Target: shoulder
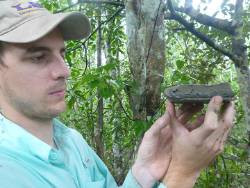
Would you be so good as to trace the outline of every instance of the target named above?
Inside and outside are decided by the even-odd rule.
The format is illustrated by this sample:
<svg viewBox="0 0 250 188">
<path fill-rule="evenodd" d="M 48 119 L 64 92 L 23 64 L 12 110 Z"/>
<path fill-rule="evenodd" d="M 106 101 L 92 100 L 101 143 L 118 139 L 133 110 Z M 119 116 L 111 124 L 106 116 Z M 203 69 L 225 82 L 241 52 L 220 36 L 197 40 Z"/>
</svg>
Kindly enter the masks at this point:
<svg viewBox="0 0 250 188">
<path fill-rule="evenodd" d="M 2 155 L 0 155 L 0 174 L 1 174 L 0 178 L 0 182 L 1 188 L 7 188 L 11 187 L 14 188 L 33 187 L 34 185 L 34 181 L 32 181 L 33 178 L 24 167 L 18 164 L 17 162 L 10 158 L 6 156 Z"/>
</svg>

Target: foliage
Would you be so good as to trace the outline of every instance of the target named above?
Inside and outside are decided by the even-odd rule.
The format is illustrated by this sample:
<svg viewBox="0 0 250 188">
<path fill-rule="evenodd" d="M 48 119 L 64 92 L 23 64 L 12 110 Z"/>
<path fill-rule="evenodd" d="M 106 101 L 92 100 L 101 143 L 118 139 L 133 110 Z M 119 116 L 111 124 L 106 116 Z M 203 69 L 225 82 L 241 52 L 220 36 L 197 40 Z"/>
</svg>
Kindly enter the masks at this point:
<svg viewBox="0 0 250 188">
<path fill-rule="evenodd" d="M 68 83 L 67 110 L 61 117 L 67 125 L 77 129 L 91 145 L 95 148 L 94 133 L 94 127 L 97 123 L 97 88 L 104 99 L 104 128 L 102 131 L 105 154 L 103 159 L 115 176 L 118 182 L 121 182 L 132 161 L 136 147 L 140 141 L 138 138 L 149 128 L 153 121 L 164 112 L 164 104 L 166 100 L 162 95 L 162 104 L 158 112 L 155 116 L 149 118 L 147 122 L 135 121 L 132 118 L 132 113 L 130 108 L 126 91 L 128 83 L 131 82 L 131 78 L 126 51 L 126 38 L 124 26 L 124 10 L 117 12 L 122 6 L 103 3 L 99 5 L 92 3 L 80 3 L 73 6 L 71 1 L 61 0 L 54 1 L 40 0 L 43 5 L 55 12 L 60 10 L 69 11 L 75 10 L 81 11 L 90 18 L 93 31 L 98 27 L 96 17 L 98 8 L 102 10 L 102 43 L 104 66 L 96 68 L 96 40 L 97 34 L 94 32 L 88 40 L 76 41 L 67 42 L 67 50 L 66 59 L 71 69 L 71 77 Z M 209 83 L 230 82 L 236 95 L 238 97 L 239 90 L 235 70 L 232 64 L 229 60 L 200 41 L 174 21 L 167 20 L 165 24 L 166 28 L 166 54 L 167 60 L 166 65 L 164 82 L 162 84 L 162 93 L 166 87 L 173 85 L 187 83 Z M 250 172 L 248 171 L 250 167 L 245 150 L 247 139 L 244 125 L 242 108 L 239 98 L 236 97 L 235 101 L 237 109 L 237 117 L 235 121 L 235 126 L 233 130 L 224 154 L 219 157 L 214 162 L 209 169 L 203 172 L 197 184 L 198 188 L 209 187 L 218 187 L 222 188 L 231 187 L 248 187 Z M 225 46 L 229 45 L 229 38 L 226 38 L 224 33 L 217 31 L 212 31 L 210 28 L 197 24 L 196 27 L 205 33 L 214 37 Z M 222 8 L 221 13 L 225 15 L 232 15 L 230 6 L 232 5 L 228 4 Z M 247 9 L 244 22 L 248 26 L 250 5 L 246 4 Z M 116 172 L 116 164 L 119 164 L 123 171 L 122 179 Z M 248 46 L 250 45 L 249 33 L 249 27 L 245 27 L 244 33 L 245 33 Z M 120 158 L 115 155 L 118 151 Z"/>
</svg>

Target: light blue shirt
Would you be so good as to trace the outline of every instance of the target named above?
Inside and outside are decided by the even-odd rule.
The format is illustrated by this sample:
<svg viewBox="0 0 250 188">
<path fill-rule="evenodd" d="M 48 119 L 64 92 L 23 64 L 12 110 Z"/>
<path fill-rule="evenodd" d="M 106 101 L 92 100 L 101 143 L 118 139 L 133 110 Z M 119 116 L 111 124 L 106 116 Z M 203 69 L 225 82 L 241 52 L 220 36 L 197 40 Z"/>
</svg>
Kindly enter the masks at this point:
<svg viewBox="0 0 250 188">
<path fill-rule="evenodd" d="M 90 147 L 79 133 L 73 129 L 67 127 L 59 121 L 55 119 L 53 122 L 54 130 L 54 138 L 57 148 L 53 148 L 28 132 L 21 127 L 6 118 L 0 114 L 0 187 L 3 188 L 117 188 L 118 186 L 106 166 Z M 131 173 L 130 170 L 121 188 L 140 188 L 140 186 Z M 164 186 L 161 184 L 159 188 Z"/>
</svg>

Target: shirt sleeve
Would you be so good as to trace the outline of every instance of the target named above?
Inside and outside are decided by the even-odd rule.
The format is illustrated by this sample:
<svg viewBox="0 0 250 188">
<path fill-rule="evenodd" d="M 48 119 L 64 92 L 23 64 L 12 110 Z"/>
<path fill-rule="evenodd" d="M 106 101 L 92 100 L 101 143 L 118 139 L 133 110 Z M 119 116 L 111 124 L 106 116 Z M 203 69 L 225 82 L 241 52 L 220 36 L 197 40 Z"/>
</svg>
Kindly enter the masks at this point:
<svg viewBox="0 0 250 188">
<path fill-rule="evenodd" d="M 162 183 L 158 184 L 155 188 L 167 188 L 167 186 Z"/>
</svg>

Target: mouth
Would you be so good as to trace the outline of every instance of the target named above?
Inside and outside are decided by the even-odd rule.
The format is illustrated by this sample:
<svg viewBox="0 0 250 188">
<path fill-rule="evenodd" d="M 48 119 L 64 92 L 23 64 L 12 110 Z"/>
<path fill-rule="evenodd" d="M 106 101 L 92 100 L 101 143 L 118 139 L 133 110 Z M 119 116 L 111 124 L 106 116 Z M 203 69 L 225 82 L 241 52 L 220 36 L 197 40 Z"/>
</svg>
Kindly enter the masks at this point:
<svg viewBox="0 0 250 188">
<path fill-rule="evenodd" d="M 64 97 L 65 95 L 65 89 L 60 89 L 62 90 L 58 90 L 50 92 L 49 95 L 52 96 Z"/>
</svg>

